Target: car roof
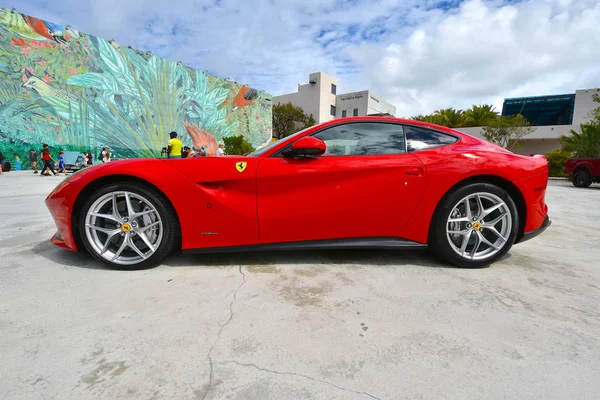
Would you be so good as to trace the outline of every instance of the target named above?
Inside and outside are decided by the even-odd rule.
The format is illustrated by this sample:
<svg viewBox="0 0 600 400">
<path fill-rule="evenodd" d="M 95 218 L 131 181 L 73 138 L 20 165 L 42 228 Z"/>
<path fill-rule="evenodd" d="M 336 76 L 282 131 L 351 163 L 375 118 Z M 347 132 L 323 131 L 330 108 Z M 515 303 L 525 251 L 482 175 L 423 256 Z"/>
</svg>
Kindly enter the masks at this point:
<svg viewBox="0 0 600 400">
<path fill-rule="evenodd" d="M 409 119 L 386 116 L 353 116 L 351 117 L 338 118 L 318 124 L 306 129 L 303 136 L 308 135 L 318 130 L 331 126 L 352 122 L 383 122 L 403 124 L 427 128 L 435 130 L 456 136 L 462 139 L 466 138 L 473 139 L 477 142 L 480 142 L 471 136 L 462 132 L 446 127 L 427 122 Z M 281 142 L 281 146 L 276 146 L 260 156 L 268 157 L 287 145 L 287 138 L 283 138 L 278 142 Z"/>
<path fill-rule="evenodd" d="M 455 130 L 447 127 L 427 122 L 417 120 L 386 116 L 351 116 L 353 117 L 336 118 L 336 119 L 315 125 L 314 127 L 322 127 L 347 122 L 375 121 L 382 122 L 388 122 L 399 123 L 409 125 L 420 126 L 442 131 L 456 135 L 462 136 L 464 133 Z"/>
</svg>

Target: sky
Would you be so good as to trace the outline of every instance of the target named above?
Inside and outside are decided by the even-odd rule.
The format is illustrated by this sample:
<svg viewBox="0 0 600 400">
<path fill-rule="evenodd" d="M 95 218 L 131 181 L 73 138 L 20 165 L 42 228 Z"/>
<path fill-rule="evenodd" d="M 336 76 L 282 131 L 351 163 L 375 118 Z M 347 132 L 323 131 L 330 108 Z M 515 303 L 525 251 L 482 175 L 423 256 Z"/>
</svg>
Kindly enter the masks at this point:
<svg viewBox="0 0 600 400">
<path fill-rule="evenodd" d="M 572 93 L 576 90 L 600 87 L 600 0 L 443 0 L 136 0 L 53 0 L 34 0 L 22 1 L 0 0 L 0 7 L 9 8 L 52 22 L 71 26 L 78 30 L 142 50 L 264 90 L 274 95 L 295 92 L 298 84 L 307 83 L 309 73 L 322 71 L 339 79 L 338 94 L 367 89 L 395 105 L 398 117 L 408 117 L 450 107 L 464 109 L 476 104 L 493 104 L 500 112 L 503 99 L 509 97 Z"/>
</svg>

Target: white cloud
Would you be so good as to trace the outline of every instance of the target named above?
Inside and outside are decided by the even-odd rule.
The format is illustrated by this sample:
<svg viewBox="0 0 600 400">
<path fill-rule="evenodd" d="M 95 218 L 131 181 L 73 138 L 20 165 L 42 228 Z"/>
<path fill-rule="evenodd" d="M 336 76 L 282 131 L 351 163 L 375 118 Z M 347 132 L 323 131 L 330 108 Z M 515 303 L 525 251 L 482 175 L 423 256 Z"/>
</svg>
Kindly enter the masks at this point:
<svg viewBox="0 0 600 400">
<path fill-rule="evenodd" d="M 576 2 L 535 0 L 510 5 L 492 6 L 479 0 L 464 2 L 457 12 L 431 23 L 426 17 L 409 37 L 374 47 L 363 44 L 349 50 L 360 64 L 373 89 L 397 105 L 398 114 L 407 116 L 447 107 L 461 108 L 484 102 L 494 102 L 500 110 L 503 97 L 560 93 L 600 86 L 600 2 L 581 0 Z"/>
<path fill-rule="evenodd" d="M 449 7 L 453 2 L 437 0 L 282 0 L 180 0 L 168 2 L 152 0 L 96 0 L 92 2 L 65 0 L 50 3 L 32 0 L 17 6 L 18 10 L 54 22 L 73 25 L 76 29 L 125 44 L 242 82 L 275 94 L 295 91 L 298 83 L 305 83 L 310 72 L 321 71 L 338 76 L 340 92 L 370 88 L 397 107 L 398 115 L 409 116 L 447 107 L 461 108 L 480 103 L 494 103 L 500 108 L 503 97 L 550 94 L 600 86 L 600 0 L 526 0 L 519 2 L 504 0 L 466 0 Z M 11 8 L 7 0 L 0 0 L 0 6 Z"/>
</svg>

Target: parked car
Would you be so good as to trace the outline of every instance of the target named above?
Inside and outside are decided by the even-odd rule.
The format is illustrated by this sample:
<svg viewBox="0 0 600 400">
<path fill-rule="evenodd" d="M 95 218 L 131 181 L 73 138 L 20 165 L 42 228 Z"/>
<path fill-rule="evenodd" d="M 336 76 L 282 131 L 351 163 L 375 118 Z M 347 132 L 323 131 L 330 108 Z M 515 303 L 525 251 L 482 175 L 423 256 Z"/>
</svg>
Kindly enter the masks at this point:
<svg viewBox="0 0 600 400">
<path fill-rule="evenodd" d="M 563 173 L 568 175 L 574 186 L 579 187 L 589 187 L 593 182 L 600 183 L 600 158 L 573 158 L 565 161 Z"/>
<path fill-rule="evenodd" d="M 65 151 L 64 153 L 65 167 L 67 171 L 73 171 L 71 172 L 77 171 L 85 167 L 84 155 L 82 153 L 75 151 Z"/>
<path fill-rule="evenodd" d="M 548 180 L 548 163 L 544 156 L 523 156 L 455 130 L 419 121 L 367 116 L 337 119 L 305 129 L 245 156 L 206 157 L 174 159 L 131 159 L 101 164 L 76 172 L 53 190 L 45 200 L 58 229 L 51 242 L 66 249 L 84 250 L 115 269 L 137 269 L 155 265 L 174 250 L 193 252 L 226 252 L 307 249 L 340 249 L 373 248 L 402 249 L 427 247 L 444 262 L 463 267 L 483 267 L 503 257 L 513 245 L 536 237 L 550 225 L 545 197 Z"/>
</svg>

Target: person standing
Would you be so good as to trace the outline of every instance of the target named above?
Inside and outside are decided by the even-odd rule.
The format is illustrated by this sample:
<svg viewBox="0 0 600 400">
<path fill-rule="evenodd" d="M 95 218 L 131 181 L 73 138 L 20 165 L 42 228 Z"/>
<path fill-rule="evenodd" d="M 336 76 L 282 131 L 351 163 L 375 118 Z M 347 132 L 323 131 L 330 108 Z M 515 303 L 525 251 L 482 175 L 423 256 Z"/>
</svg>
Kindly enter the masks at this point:
<svg viewBox="0 0 600 400">
<path fill-rule="evenodd" d="M 103 148 L 102 157 L 102 162 L 105 163 L 110 161 L 110 154 L 107 147 Z"/>
<path fill-rule="evenodd" d="M 219 143 L 218 148 L 216 155 L 219 156 L 227 155 L 226 154 L 224 150 L 224 143 Z"/>
<path fill-rule="evenodd" d="M 183 145 L 181 141 L 177 138 L 177 133 L 174 131 L 170 133 L 170 138 L 171 138 L 168 142 L 167 151 L 168 156 L 169 154 L 169 158 L 181 158 Z"/>
<path fill-rule="evenodd" d="M 34 174 L 37 174 L 38 173 L 37 166 L 39 160 L 38 155 L 33 149 L 30 149 L 29 154 L 29 160 L 32 168 L 34 172 Z"/>
<path fill-rule="evenodd" d="M 66 176 L 67 173 L 65 164 L 64 159 L 64 153 L 65 152 L 61 151 L 58 156 L 58 167 L 57 172 L 59 173 L 63 172 Z"/>
<path fill-rule="evenodd" d="M 57 174 L 54 169 L 52 162 L 54 162 L 54 160 L 51 155 L 47 144 L 44 144 L 42 152 L 42 156 L 43 166 L 40 176 L 50 176 L 50 173 L 46 172 L 49 170 L 54 176 L 57 175 Z"/>
</svg>

